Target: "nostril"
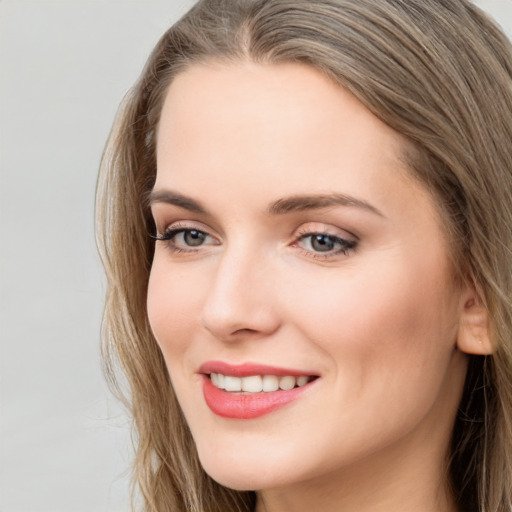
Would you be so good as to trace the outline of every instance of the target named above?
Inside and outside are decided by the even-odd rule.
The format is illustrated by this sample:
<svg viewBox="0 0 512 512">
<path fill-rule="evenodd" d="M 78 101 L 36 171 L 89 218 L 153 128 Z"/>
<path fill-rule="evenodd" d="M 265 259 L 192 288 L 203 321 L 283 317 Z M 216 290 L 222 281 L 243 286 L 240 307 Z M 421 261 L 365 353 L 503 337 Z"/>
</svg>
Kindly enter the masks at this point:
<svg viewBox="0 0 512 512">
<path fill-rule="evenodd" d="M 228 311 L 215 315 L 211 310 L 203 313 L 201 320 L 201 325 L 204 328 L 217 339 L 228 341 L 234 341 L 247 338 L 257 338 L 267 336 L 275 332 L 278 328 L 280 324 L 278 317 L 272 312 L 265 312 L 261 311 L 260 314 L 252 314 L 241 310 L 232 310 L 230 315 Z"/>
<path fill-rule="evenodd" d="M 232 333 L 233 335 L 240 334 L 249 334 L 256 333 L 258 332 L 254 329 L 247 328 L 243 328 L 237 330 Z"/>
</svg>

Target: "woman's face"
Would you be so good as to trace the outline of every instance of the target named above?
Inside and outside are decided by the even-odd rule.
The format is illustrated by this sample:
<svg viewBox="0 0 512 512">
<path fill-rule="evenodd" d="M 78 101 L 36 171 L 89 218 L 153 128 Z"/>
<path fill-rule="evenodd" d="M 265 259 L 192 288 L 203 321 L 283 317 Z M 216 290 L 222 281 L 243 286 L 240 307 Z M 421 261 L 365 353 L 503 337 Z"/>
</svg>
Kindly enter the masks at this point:
<svg viewBox="0 0 512 512">
<path fill-rule="evenodd" d="M 210 64 L 193 66 L 173 80 L 164 104 L 158 136 L 157 175 L 151 206 L 161 242 L 157 240 L 148 293 L 148 310 L 151 327 L 163 353 L 179 401 L 194 438 L 204 469 L 223 485 L 239 489 L 265 489 L 328 481 L 343 475 L 365 475 L 372 471 L 440 474 L 465 373 L 465 357 L 455 348 L 464 293 L 454 282 L 442 223 L 430 195 L 410 177 L 402 157 L 406 143 L 347 92 L 307 65 Z"/>
</svg>

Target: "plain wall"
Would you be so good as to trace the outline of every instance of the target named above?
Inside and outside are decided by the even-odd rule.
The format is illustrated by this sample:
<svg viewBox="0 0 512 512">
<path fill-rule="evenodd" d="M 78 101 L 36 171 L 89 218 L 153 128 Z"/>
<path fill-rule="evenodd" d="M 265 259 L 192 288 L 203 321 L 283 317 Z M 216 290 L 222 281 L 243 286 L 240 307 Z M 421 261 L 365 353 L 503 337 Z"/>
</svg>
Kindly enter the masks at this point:
<svg viewBox="0 0 512 512">
<path fill-rule="evenodd" d="M 109 393 L 102 378 L 99 348 L 99 331 L 105 284 L 93 241 L 93 210 L 96 176 L 101 153 L 120 99 L 138 75 L 149 52 L 161 34 L 193 2 L 189 1 L 75 0 L 46 1 L 0 0 L 0 416 L 0 512 L 119 512 L 128 510 L 128 483 L 131 452 L 128 420 Z M 477 3 L 489 11 L 512 35 L 512 0 L 482 0 Z"/>
</svg>

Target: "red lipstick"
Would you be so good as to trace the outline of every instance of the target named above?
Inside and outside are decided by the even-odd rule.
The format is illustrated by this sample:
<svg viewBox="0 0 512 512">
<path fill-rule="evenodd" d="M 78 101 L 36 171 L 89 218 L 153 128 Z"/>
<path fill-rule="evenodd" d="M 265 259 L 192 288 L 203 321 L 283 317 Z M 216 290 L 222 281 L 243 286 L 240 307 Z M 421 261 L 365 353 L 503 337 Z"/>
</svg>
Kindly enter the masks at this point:
<svg viewBox="0 0 512 512">
<path fill-rule="evenodd" d="M 203 374 L 203 393 L 207 406 L 218 416 L 234 419 L 253 419 L 270 413 L 294 401 L 310 388 L 314 380 L 302 386 L 286 390 L 253 393 L 235 392 L 226 391 L 215 386 L 208 375 L 214 373 L 241 378 L 258 375 L 292 376 L 297 377 L 303 376 L 316 377 L 314 373 L 250 363 L 234 365 L 219 361 L 210 361 L 200 366 L 199 373 Z"/>
</svg>

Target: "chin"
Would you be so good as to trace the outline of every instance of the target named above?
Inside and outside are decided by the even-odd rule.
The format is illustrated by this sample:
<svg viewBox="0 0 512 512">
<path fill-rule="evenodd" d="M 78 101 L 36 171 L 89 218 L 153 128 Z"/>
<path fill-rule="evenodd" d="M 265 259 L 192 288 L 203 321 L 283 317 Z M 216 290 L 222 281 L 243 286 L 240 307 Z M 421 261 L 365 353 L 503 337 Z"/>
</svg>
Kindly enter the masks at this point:
<svg viewBox="0 0 512 512">
<path fill-rule="evenodd" d="M 235 477 L 230 471 L 226 472 L 220 472 L 220 475 L 215 472 L 212 473 L 205 470 L 208 475 L 215 481 L 221 485 L 227 488 L 238 491 L 257 491 L 267 487 L 264 483 L 259 485 L 259 482 L 255 481 L 254 475 L 251 476 L 247 475 L 242 476 L 238 475 Z"/>
<path fill-rule="evenodd" d="M 300 478 L 295 464 L 286 464 L 286 458 L 269 456 L 268 450 L 262 449 L 257 450 L 258 455 L 238 449 L 221 454 L 199 449 L 199 457 L 202 467 L 209 476 L 218 483 L 228 488 L 240 491 L 259 490 L 279 487 Z M 295 471 L 289 470 L 295 466 Z"/>
<path fill-rule="evenodd" d="M 270 471 L 264 474 L 249 467 L 243 468 L 243 471 L 238 468 L 235 470 L 231 467 L 220 467 L 216 465 L 211 466 L 206 464 L 202 467 L 210 477 L 218 483 L 225 487 L 238 491 L 254 491 L 278 487 L 286 483 L 278 480 L 274 472 Z"/>
</svg>

